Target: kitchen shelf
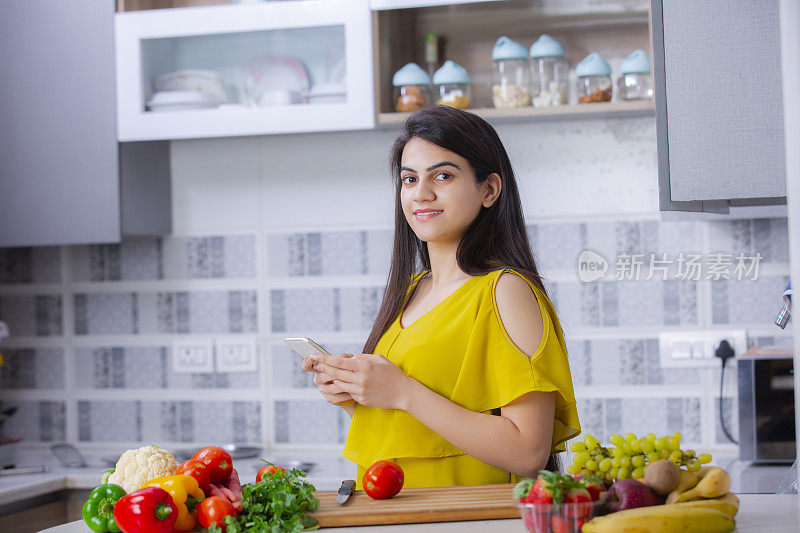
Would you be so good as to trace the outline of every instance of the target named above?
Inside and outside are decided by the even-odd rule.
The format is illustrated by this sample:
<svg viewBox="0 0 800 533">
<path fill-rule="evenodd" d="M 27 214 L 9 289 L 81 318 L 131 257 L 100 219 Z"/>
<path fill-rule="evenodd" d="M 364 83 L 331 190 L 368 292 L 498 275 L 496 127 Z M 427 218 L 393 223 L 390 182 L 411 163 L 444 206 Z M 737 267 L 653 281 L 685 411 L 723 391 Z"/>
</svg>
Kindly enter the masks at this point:
<svg viewBox="0 0 800 533">
<path fill-rule="evenodd" d="M 475 114 L 487 120 L 526 119 L 556 120 L 574 118 L 617 118 L 654 115 L 655 109 L 653 100 L 639 100 L 630 102 L 612 103 L 599 103 L 536 108 L 530 107 L 511 109 L 479 108 L 465 110 Z M 377 124 L 385 126 L 402 124 L 412 113 L 405 112 L 403 113 L 379 113 L 377 120 Z"/>
<path fill-rule="evenodd" d="M 492 109 L 492 50 L 498 38 L 505 35 L 528 47 L 544 33 L 551 35 L 565 46 L 571 70 L 569 84 L 573 93 L 577 82 L 574 73 L 574 66 L 591 52 L 600 52 L 611 65 L 615 86 L 622 60 L 636 49 L 644 49 L 652 57 L 650 30 L 650 5 L 648 1 L 636 0 L 626 4 L 623 9 L 619 3 L 577 4 L 572 2 L 539 4 L 524 0 L 508 0 L 496 2 L 464 3 L 449 5 L 433 1 L 384 2 L 388 5 L 419 5 L 424 7 L 388 9 L 381 3 L 373 3 L 373 15 L 376 109 L 379 124 L 391 123 L 404 117 L 392 113 L 394 106 L 392 79 L 394 72 L 412 60 L 425 69 L 425 43 L 427 34 L 434 33 L 439 37 L 438 59 L 433 68 L 438 68 L 446 60 L 453 60 L 468 71 L 473 105 L 477 114 L 489 118 L 552 118 L 567 115 L 597 116 L 607 112 L 627 113 L 635 109 L 626 107 L 617 108 L 600 104 L 591 104 L 592 110 L 572 106 L 555 110 L 526 109 L 506 111 Z M 572 93 L 569 103 L 577 105 L 577 96 Z"/>
</svg>

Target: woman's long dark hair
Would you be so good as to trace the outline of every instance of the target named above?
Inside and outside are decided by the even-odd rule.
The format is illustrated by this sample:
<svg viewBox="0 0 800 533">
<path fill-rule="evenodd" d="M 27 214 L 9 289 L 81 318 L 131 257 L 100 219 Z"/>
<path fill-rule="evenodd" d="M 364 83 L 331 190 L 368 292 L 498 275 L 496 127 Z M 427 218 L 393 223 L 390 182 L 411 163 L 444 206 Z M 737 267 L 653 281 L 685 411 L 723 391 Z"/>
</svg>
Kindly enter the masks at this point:
<svg viewBox="0 0 800 533">
<path fill-rule="evenodd" d="M 406 120 L 402 131 L 393 144 L 390 161 L 391 176 L 395 185 L 395 231 L 390 271 L 379 311 L 362 353 L 373 353 L 378 341 L 404 308 L 407 290 L 418 265 L 430 270 L 430 261 L 426 243 L 418 238 L 407 222 L 401 204 L 401 163 L 404 147 L 411 138 L 419 138 L 455 153 L 467 160 L 474 171 L 477 186 L 485 182 L 490 174 L 497 173 L 502 179 L 501 193 L 490 208 L 482 207 L 478 215 L 462 236 L 456 251 L 456 259 L 460 269 L 471 276 L 482 275 L 501 268 L 514 268 L 546 294 L 529 243 L 517 185 L 508 155 L 493 127 L 475 114 L 444 106 L 430 106 L 414 113 Z M 551 454 L 545 468 L 552 471 L 560 471 L 559 459 Z"/>
<path fill-rule="evenodd" d="M 395 232 L 390 271 L 379 311 L 363 350 L 364 353 L 373 353 L 378 341 L 402 310 L 411 278 L 420 264 L 423 269 L 430 269 L 430 262 L 426 243 L 418 238 L 407 222 L 401 204 L 401 158 L 406 143 L 413 138 L 419 138 L 459 155 L 468 161 L 475 173 L 476 185 L 483 184 L 491 173 L 496 173 L 502 178 L 501 194 L 490 208 L 482 207 L 477 217 L 466 230 L 457 248 L 456 257 L 460 269 L 471 276 L 482 275 L 501 268 L 514 268 L 546 294 L 530 248 L 517 185 L 509 158 L 494 128 L 475 114 L 444 106 L 432 106 L 413 113 L 407 120 L 391 151 L 390 168 L 395 187 Z"/>
</svg>

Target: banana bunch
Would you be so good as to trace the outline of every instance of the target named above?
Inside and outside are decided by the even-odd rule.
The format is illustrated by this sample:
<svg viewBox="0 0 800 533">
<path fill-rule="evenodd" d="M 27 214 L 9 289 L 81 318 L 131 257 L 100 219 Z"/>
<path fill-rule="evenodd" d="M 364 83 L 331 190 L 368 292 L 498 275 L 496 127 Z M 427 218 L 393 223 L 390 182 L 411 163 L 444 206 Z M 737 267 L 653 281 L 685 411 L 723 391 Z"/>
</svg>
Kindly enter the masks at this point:
<svg viewBox="0 0 800 533">
<path fill-rule="evenodd" d="M 735 528 L 734 518 L 738 511 L 739 499 L 729 491 L 731 481 L 729 475 L 723 469 L 716 467 L 703 467 L 699 472 L 693 473 L 681 470 L 679 483 L 667 498 L 667 504 L 629 509 L 594 518 L 583 526 L 583 533 L 607 533 L 624 531 L 628 533 L 727 533 Z"/>
<path fill-rule="evenodd" d="M 693 483 L 690 480 L 686 486 L 681 486 L 680 480 L 678 487 L 669 494 L 666 500 L 666 504 L 672 504 L 696 500 L 718 498 L 728 493 L 731 483 L 731 479 L 728 473 L 724 469 L 717 467 L 703 467 L 697 474 L 697 482 Z"/>
<path fill-rule="evenodd" d="M 727 533 L 733 531 L 735 527 L 735 521 L 724 512 L 710 507 L 696 506 L 692 507 L 677 504 L 673 505 L 661 505 L 629 509 L 594 518 L 582 526 L 582 533 L 589 533 L 660 533 Z"/>
</svg>

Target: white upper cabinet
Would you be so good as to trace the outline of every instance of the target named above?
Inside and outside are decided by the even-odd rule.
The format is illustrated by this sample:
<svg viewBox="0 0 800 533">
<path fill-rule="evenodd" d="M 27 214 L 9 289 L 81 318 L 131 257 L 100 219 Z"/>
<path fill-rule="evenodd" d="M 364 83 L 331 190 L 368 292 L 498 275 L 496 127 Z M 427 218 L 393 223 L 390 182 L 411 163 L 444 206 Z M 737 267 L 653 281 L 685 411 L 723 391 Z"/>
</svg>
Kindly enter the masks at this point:
<svg viewBox="0 0 800 533">
<path fill-rule="evenodd" d="M 196 138 L 373 128 L 375 122 L 374 103 L 371 17 L 368 0 L 299 0 L 285 2 L 227 5 L 128 12 L 116 14 L 116 40 L 118 139 L 124 141 Z"/>
</svg>

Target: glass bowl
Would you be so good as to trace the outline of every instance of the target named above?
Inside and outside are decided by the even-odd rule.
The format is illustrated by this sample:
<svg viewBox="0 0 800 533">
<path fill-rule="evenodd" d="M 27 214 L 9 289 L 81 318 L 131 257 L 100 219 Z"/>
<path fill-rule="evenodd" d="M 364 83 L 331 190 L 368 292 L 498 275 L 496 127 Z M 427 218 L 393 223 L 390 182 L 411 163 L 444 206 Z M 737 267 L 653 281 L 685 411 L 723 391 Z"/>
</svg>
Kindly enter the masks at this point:
<svg viewBox="0 0 800 533">
<path fill-rule="evenodd" d="M 532 533 L 580 533 L 582 525 L 594 517 L 605 513 L 602 500 L 596 500 L 591 502 L 579 503 L 543 504 L 517 503 L 524 524 L 527 530 Z"/>
</svg>

